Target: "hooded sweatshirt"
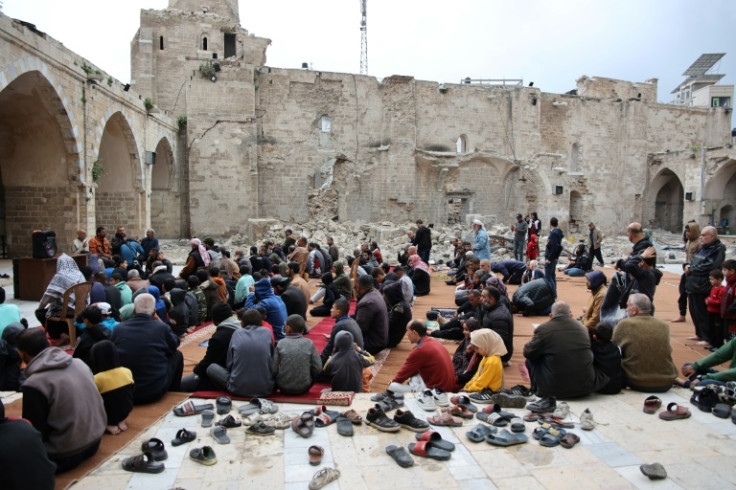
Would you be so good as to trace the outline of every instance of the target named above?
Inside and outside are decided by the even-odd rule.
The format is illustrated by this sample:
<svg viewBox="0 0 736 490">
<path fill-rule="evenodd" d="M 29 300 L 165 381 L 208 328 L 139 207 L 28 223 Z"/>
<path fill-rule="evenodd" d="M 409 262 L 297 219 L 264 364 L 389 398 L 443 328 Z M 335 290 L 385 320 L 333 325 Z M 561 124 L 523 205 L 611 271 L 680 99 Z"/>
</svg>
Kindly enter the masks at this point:
<svg viewBox="0 0 736 490">
<path fill-rule="evenodd" d="M 245 303 L 245 308 L 254 308 L 256 305 L 265 307 L 267 312 L 266 321 L 272 325 L 275 339 L 278 340 L 284 338 L 284 327 L 287 316 L 286 308 L 284 303 L 280 297 L 276 296 L 273 292 L 269 278 L 261 278 L 255 285 L 255 294 L 248 296 Z"/>
<path fill-rule="evenodd" d="M 343 261 L 339 260 L 334 262 L 333 266 L 335 269 L 335 276 L 333 282 L 334 285 L 342 296 L 349 300 L 352 298 L 352 286 L 349 278 L 344 272 L 344 265 Z"/>
<path fill-rule="evenodd" d="M 331 386 L 333 391 L 345 391 L 362 392 L 362 374 L 363 368 L 371 364 L 370 358 L 365 358 L 355 351 L 353 336 L 349 331 L 344 330 L 337 333 L 335 340 L 335 353 L 330 357 L 325 365 L 325 372 L 332 376 Z"/>
<path fill-rule="evenodd" d="M 175 334 L 179 337 L 186 334 L 186 331 L 189 325 L 189 308 L 186 302 L 186 291 L 178 288 L 174 288 L 169 293 L 172 304 L 172 308 L 169 312 L 169 322 Z"/>
<path fill-rule="evenodd" d="M 585 313 L 581 321 L 589 330 L 594 331 L 597 325 L 600 321 L 600 316 L 601 306 L 607 291 L 605 286 L 606 278 L 602 271 L 593 271 L 585 275 L 591 285 L 590 289 L 591 295 L 586 306 Z"/>
<path fill-rule="evenodd" d="M 57 347 L 50 347 L 43 350 L 29 362 L 26 368 L 26 380 L 23 386 L 23 417 L 29 420 L 40 432 L 49 455 L 53 457 L 61 457 L 75 454 L 87 448 L 100 439 L 105 430 L 106 416 L 102 399 L 95 384 L 91 371 L 81 360 L 75 359 Z"/>
</svg>

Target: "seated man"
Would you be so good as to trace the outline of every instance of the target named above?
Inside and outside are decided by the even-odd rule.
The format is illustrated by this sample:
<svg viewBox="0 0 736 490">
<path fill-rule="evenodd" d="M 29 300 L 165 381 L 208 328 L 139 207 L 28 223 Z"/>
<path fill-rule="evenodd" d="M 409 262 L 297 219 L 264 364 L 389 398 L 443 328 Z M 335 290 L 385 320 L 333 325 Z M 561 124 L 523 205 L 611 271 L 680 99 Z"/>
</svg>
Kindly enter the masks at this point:
<svg viewBox="0 0 736 490">
<path fill-rule="evenodd" d="M 502 301 L 499 289 L 492 286 L 483 289 L 481 294 L 482 302 L 482 306 L 479 310 L 479 315 L 478 319 L 483 327 L 495 331 L 503 340 L 507 352 L 501 356 L 501 360 L 505 365 L 509 361 L 513 353 L 513 343 L 514 327 L 513 318 L 508 308 Z"/>
<path fill-rule="evenodd" d="M 583 325 L 573 318 L 569 305 L 561 300 L 552 305 L 549 321 L 537 327 L 530 341 L 524 346 L 523 353 L 527 360 L 525 364 L 530 376 L 532 391 L 538 396 L 543 397 L 576 398 L 583 397 L 604 386 L 608 379 L 604 376 L 597 376 L 593 366 L 593 358 L 589 334 Z"/>
<path fill-rule="evenodd" d="M 180 388 L 185 392 L 191 392 L 201 390 L 218 390 L 218 385 L 211 381 L 207 375 L 207 369 L 212 363 L 225 367 L 227 363 L 227 354 L 231 339 L 234 333 L 240 329 L 240 323 L 233 315 L 231 307 L 227 303 L 219 302 L 212 308 L 212 319 L 216 329 L 208 341 L 207 349 L 204 357 L 193 369 L 193 374 L 183 377 Z"/>
<path fill-rule="evenodd" d="M 275 294 L 279 296 L 284 303 L 288 315 L 296 314 L 300 316 L 306 321 L 307 303 L 307 299 L 299 288 L 290 284 L 291 280 L 287 277 L 275 277 L 270 280 Z"/>
<path fill-rule="evenodd" d="M 437 320 L 440 327 L 430 333 L 432 337 L 454 340 L 461 340 L 465 337 L 463 331 L 463 322 L 469 318 L 478 316 L 479 308 L 482 303 L 482 290 L 476 289 L 468 291 L 468 298 L 456 311 L 453 318 L 448 318 L 438 315 Z"/>
<path fill-rule="evenodd" d="M 0 335 L 4 328 L 11 323 L 20 322 L 21 318 L 20 310 L 16 304 L 5 304 L 6 293 L 4 288 L 0 287 Z"/>
<path fill-rule="evenodd" d="M 669 390 L 676 378 L 677 374 L 676 368 L 672 360 L 672 349 L 670 343 L 670 330 L 667 323 L 651 316 L 651 302 L 645 294 L 638 293 L 630 295 L 627 301 L 627 318 L 618 323 L 614 331 L 612 341 L 619 346 L 622 352 L 622 367 L 626 385 L 637 391 L 648 392 L 665 392 Z"/>
<path fill-rule="evenodd" d="M 358 324 L 363 335 L 365 350 L 374 356 L 379 352 L 387 347 L 388 341 L 388 312 L 385 301 L 379 292 L 373 288 L 373 284 L 371 276 L 360 276 L 357 282 L 358 301 L 355 312 L 355 319 Z"/>
<path fill-rule="evenodd" d="M 313 341 L 302 336 L 307 327 L 304 320 L 299 314 L 293 314 L 286 318 L 286 337 L 278 343 L 274 352 L 271 367 L 271 372 L 276 382 L 276 386 L 282 394 L 293 395 L 299 395 L 308 391 L 311 387 L 315 379 L 322 372 L 322 363 Z"/>
<path fill-rule="evenodd" d="M 106 426 L 106 416 L 103 401 L 98 391 L 91 371 L 81 360 L 75 359 L 57 347 L 50 347 L 44 329 L 32 328 L 21 332 L 16 339 L 20 356 L 27 364 L 25 372 L 27 377 L 22 387 L 23 399 L 23 415 L 40 433 L 50 459 L 57 465 L 56 472 L 60 473 L 72 469 L 96 453 Z"/>
<path fill-rule="evenodd" d="M 241 318 L 243 328 L 237 330 L 232 336 L 227 353 L 226 367 L 213 363 L 209 365 L 206 372 L 208 377 L 220 387 L 224 388 L 234 395 L 251 398 L 266 397 L 271 395 L 274 390 L 274 381 L 271 370 L 273 347 L 271 331 L 261 325 L 261 315 L 255 308 L 244 312 Z"/>
<path fill-rule="evenodd" d="M 420 392 L 430 389 L 438 389 L 445 392 L 451 392 L 455 390 L 456 379 L 452 361 L 448 351 L 440 342 L 427 335 L 427 328 L 422 321 L 413 320 L 407 324 L 407 337 L 414 346 L 403 365 L 393 379 L 388 388 L 389 393 Z M 408 385 L 402 384 L 409 379 Z"/>
<path fill-rule="evenodd" d="M 168 391 L 178 391 L 183 369 L 183 355 L 178 349 L 179 341 L 169 325 L 153 318 L 156 302 L 152 294 L 142 293 L 134 298 L 134 316 L 116 326 L 111 337 L 119 352 L 121 364 L 132 371 L 135 382 L 134 402 L 138 404 L 149 403 L 159 400 Z"/>
<path fill-rule="evenodd" d="M 256 282 L 254 286 L 254 294 L 247 296 L 245 303 L 245 308 L 255 308 L 256 306 L 263 306 L 266 310 L 268 323 L 272 325 L 274 333 L 275 339 L 279 340 L 284 337 L 284 326 L 287 316 L 286 307 L 282 299 L 274 294 L 270 281 L 266 276 Z M 258 326 L 262 325 L 259 321 Z"/>
<path fill-rule="evenodd" d="M 40 433 L 26 420 L 13 417 L 6 418 L 4 405 L 0 400 L 0 473 L 3 479 L 3 488 L 10 490 L 22 489 L 53 490 L 55 485 L 55 479 L 54 474 L 57 466 L 49 459 Z"/>
<path fill-rule="evenodd" d="M 526 271 L 527 267 L 525 262 L 517 260 L 503 260 L 505 261 L 496 262 L 491 264 L 491 268 L 492 272 L 502 274 L 504 283 L 515 285 L 521 284 L 522 280 L 522 277 Z"/>
<path fill-rule="evenodd" d="M 336 320 L 329 337 L 328 341 L 320 355 L 323 366 L 332 354 L 335 347 L 335 338 L 338 333 L 343 330 L 349 331 L 353 336 L 354 341 L 362 350 L 364 346 L 362 333 L 357 322 L 348 315 L 350 303 L 347 299 L 341 297 L 334 302 L 329 315 Z"/>
<path fill-rule="evenodd" d="M 736 381 L 736 337 L 735 337 L 711 354 L 693 363 L 686 363 L 681 369 L 682 374 L 690 379 L 688 381 L 678 380 L 678 384 L 690 387 L 710 385 L 717 385 L 722 386 L 731 381 Z M 712 367 L 725 363 L 730 361 L 728 369 L 721 371 L 717 371 Z"/>
</svg>

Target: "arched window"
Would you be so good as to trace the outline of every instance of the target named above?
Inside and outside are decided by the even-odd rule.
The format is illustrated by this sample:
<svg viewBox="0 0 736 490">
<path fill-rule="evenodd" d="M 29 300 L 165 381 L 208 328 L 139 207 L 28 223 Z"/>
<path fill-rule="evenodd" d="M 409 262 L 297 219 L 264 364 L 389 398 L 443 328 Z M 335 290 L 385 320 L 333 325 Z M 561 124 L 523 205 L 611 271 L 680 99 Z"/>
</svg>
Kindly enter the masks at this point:
<svg viewBox="0 0 736 490">
<path fill-rule="evenodd" d="M 467 152 L 466 144 L 466 139 L 465 135 L 460 135 L 456 141 L 456 150 L 458 154 L 462 154 Z"/>
<path fill-rule="evenodd" d="M 207 37 L 203 37 L 202 40 L 202 50 L 207 51 L 208 49 L 208 42 Z"/>
<path fill-rule="evenodd" d="M 326 115 L 322 115 L 319 122 L 319 127 L 321 132 L 323 132 L 327 133 L 331 132 L 331 121 L 330 117 Z"/>
<path fill-rule="evenodd" d="M 164 37 L 162 36 L 160 36 L 159 40 L 160 50 L 164 50 Z"/>
</svg>

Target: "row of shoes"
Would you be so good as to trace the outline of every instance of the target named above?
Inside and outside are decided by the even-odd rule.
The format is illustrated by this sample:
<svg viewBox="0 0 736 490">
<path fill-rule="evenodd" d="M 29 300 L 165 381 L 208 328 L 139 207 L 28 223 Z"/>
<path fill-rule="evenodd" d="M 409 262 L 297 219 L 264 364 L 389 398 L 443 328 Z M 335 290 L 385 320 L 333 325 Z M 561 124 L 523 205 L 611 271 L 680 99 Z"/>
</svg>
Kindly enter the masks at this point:
<svg viewBox="0 0 736 490">
<path fill-rule="evenodd" d="M 168 454 L 165 448 L 164 442 L 157 438 L 152 438 L 142 443 L 141 448 L 141 454 L 123 459 L 122 463 L 122 467 L 125 471 L 155 474 L 165 471 L 164 461 L 168 458 Z M 190 459 L 204 465 L 214 465 L 217 461 L 214 450 L 209 446 L 202 446 L 204 447 L 194 448 L 189 452 Z M 172 441 L 172 445 L 176 446 L 193 441 L 196 437 L 196 433 L 185 429 L 181 429 Z"/>
<path fill-rule="evenodd" d="M 690 403 L 695 406 L 701 411 L 711 413 L 720 418 L 731 418 L 732 422 L 736 425 L 736 397 L 734 392 L 736 389 L 736 382 L 728 382 L 725 386 L 709 385 L 695 388 L 690 400 Z"/>
</svg>

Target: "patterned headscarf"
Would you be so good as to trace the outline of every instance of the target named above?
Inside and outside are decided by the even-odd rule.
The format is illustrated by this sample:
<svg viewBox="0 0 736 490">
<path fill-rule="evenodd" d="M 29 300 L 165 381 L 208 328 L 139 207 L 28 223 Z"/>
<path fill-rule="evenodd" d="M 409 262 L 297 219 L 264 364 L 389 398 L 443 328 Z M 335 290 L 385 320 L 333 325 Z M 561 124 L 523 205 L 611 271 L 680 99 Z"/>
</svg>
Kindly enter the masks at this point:
<svg viewBox="0 0 736 490">
<path fill-rule="evenodd" d="M 209 254 L 198 238 L 193 238 L 190 242 L 191 245 L 197 246 L 200 255 L 205 265 L 205 267 L 209 267 L 211 260 Z"/>
<path fill-rule="evenodd" d="M 498 289 L 502 296 L 508 297 L 507 290 L 506 286 L 501 279 L 500 279 L 495 275 L 491 274 L 489 278 L 485 281 L 487 286 L 492 286 Z"/>
<path fill-rule="evenodd" d="M 418 254 L 413 254 L 415 255 L 410 256 L 410 264 L 413 269 L 418 269 L 423 270 L 429 274 L 429 267 L 421 258 Z"/>
<path fill-rule="evenodd" d="M 65 291 L 74 285 L 85 282 L 85 278 L 80 271 L 74 259 L 67 254 L 63 253 L 57 260 L 57 271 L 51 280 L 47 288 L 46 293 L 54 297 L 61 299 Z M 75 304 L 74 294 L 70 294 L 68 307 L 74 308 Z"/>
</svg>

